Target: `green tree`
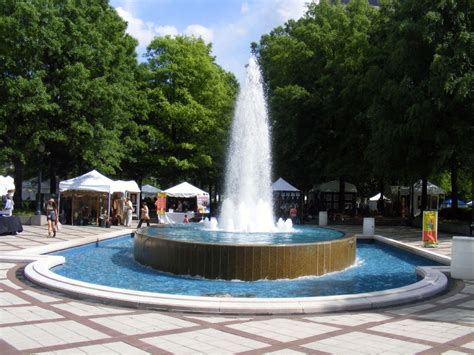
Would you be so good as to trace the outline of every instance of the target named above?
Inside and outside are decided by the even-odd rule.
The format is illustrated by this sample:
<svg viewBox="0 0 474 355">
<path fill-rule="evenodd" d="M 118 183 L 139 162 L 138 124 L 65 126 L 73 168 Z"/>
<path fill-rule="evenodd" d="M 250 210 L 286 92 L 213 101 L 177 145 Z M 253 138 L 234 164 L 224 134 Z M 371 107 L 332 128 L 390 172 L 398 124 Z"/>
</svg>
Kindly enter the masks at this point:
<svg viewBox="0 0 474 355">
<path fill-rule="evenodd" d="M 147 141 L 150 152 L 147 158 L 154 175 L 164 184 L 178 183 L 178 179 L 191 179 L 206 185 L 217 184 L 223 170 L 225 145 L 238 85 L 235 77 L 218 66 L 211 55 L 211 45 L 207 45 L 200 39 L 181 36 L 174 37 L 156 37 L 149 46 L 147 53 L 147 65 L 146 89 L 150 110 L 147 131 L 149 136 Z"/>
<path fill-rule="evenodd" d="M 422 209 L 426 209 L 426 181 L 435 171 L 449 167 L 452 172 L 451 177 L 455 182 L 460 161 L 466 161 L 473 153 L 472 146 L 463 146 L 460 141 L 467 141 L 472 128 L 472 55 L 473 42 L 472 29 L 472 1 L 446 1 L 438 2 L 409 0 L 411 1 L 389 1 L 382 4 L 377 30 L 371 38 L 378 49 L 378 53 L 373 56 L 368 76 L 378 92 L 374 99 L 370 110 L 373 138 L 370 150 L 373 160 L 379 159 L 376 153 L 383 152 L 385 158 L 375 165 L 381 171 L 393 170 L 399 178 L 413 181 L 421 177 L 423 181 Z"/>
<path fill-rule="evenodd" d="M 1 154 L 14 164 L 16 181 L 20 192 L 24 167 L 37 169 L 43 166 L 55 187 L 55 177 L 81 173 L 87 169 L 96 168 L 105 173 L 115 174 L 127 152 L 127 145 L 135 143 L 121 134 L 128 129 L 133 133 L 133 115 L 137 114 L 137 94 L 135 77 L 137 64 L 135 51 L 136 41 L 125 33 L 126 24 L 106 0 L 68 0 L 60 2 L 49 0 L 37 0 L 27 1 L 5 0 L 0 8 L 0 34 L 2 41 L 0 48 L 0 119 L 2 124 L 0 130 Z M 38 153 L 39 146 L 45 146 L 45 153 Z"/>
<path fill-rule="evenodd" d="M 345 5 L 321 0 L 319 4 L 311 3 L 305 16 L 297 21 L 292 21 L 262 37 L 259 45 L 254 45 L 254 49 L 258 54 L 268 86 L 273 127 L 276 162 L 276 169 L 278 173 L 284 172 L 293 181 L 304 189 L 316 182 L 328 178 L 351 179 L 357 181 L 365 180 L 367 171 L 364 150 L 368 143 L 367 121 L 365 113 L 370 103 L 370 96 L 366 92 L 367 88 L 364 80 L 368 53 L 370 53 L 369 34 L 376 11 L 365 1 L 357 0 Z"/>
</svg>

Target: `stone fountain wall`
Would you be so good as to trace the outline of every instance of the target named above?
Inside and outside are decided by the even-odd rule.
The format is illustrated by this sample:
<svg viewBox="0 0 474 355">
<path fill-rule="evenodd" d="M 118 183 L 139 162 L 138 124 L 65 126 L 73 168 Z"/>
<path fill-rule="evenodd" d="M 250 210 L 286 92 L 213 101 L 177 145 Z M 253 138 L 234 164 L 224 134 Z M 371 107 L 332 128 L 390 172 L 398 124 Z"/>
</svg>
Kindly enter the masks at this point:
<svg viewBox="0 0 474 355">
<path fill-rule="evenodd" d="M 179 275 L 201 276 L 210 279 L 216 279 L 253 281 L 261 279 L 281 279 L 312 275 L 321 275 L 331 272 L 342 270 L 350 266 L 355 262 L 356 246 L 356 237 L 352 235 L 336 240 L 312 243 L 284 245 L 249 245 L 209 244 L 172 240 L 159 236 L 150 236 L 145 233 L 144 230 L 140 230 L 135 234 L 134 247 L 134 256 L 136 261 L 159 270 Z"/>
</svg>

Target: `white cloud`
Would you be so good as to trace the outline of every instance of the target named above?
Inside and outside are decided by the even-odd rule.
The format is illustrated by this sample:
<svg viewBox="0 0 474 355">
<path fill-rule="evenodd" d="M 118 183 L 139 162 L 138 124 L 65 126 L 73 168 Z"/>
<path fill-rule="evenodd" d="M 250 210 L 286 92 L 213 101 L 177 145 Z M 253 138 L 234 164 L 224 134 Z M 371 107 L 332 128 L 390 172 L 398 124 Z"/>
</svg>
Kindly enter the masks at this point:
<svg viewBox="0 0 474 355">
<path fill-rule="evenodd" d="M 259 41 L 261 35 L 268 33 L 274 28 L 283 24 L 290 19 L 299 19 L 305 12 L 307 2 L 318 2 L 318 0 L 241 0 L 240 12 L 236 12 L 231 20 L 217 19 L 212 23 L 204 26 L 197 21 L 188 25 L 187 23 L 174 23 L 170 24 L 162 23 L 152 19 L 153 22 L 145 22 L 137 16 L 140 2 L 135 0 L 116 0 L 121 4 L 116 9 L 118 13 L 128 24 L 127 32 L 139 41 L 138 53 L 142 52 L 155 36 L 175 36 L 180 34 L 202 38 L 207 43 L 213 42 L 213 53 L 216 57 L 216 61 L 226 70 L 234 72 L 240 81 L 243 81 L 244 67 L 250 54 L 250 43 Z"/>
<path fill-rule="evenodd" d="M 279 0 L 276 6 L 276 10 L 282 22 L 286 22 L 290 19 L 297 19 L 301 17 L 305 12 L 307 8 L 305 3 L 310 2 L 307 0 Z"/>
<path fill-rule="evenodd" d="M 199 24 L 194 24 L 186 27 L 184 34 L 188 36 L 193 36 L 197 38 L 201 37 L 204 41 L 208 43 L 212 42 L 214 36 L 213 34 L 213 30 L 204 26 L 198 25 Z"/>
<path fill-rule="evenodd" d="M 178 35 L 179 33 L 178 29 L 176 27 L 172 26 L 155 26 L 154 29 L 155 33 L 161 36 L 166 36 L 168 35 L 173 37 Z"/>
<path fill-rule="evenodd" d="M 117 7 L 116 10 L 120 17 L 128 23 L 127 32 L 139 42 L 139 47 L 146 48 L 151 41 L 156 36 L 164 36 L 168 35 L 172 36 L 176 36 L 180 34 L 179 30 L 175 26 L 165 25 L 157 25 L 152 22 L 145 22 L 139 18 L 134 16 L 131 11 L 127 10 L 122 7 Z M 199 38 L 201 38 L 208 43 L 212 42 L 214 36 L 213 34 L 213 30 L 204 26 L 198 24 L 194 24 L 186 27 L 182 34 Z"/>
<path fill-rule="evenodd" d="M 151 41 L 155 35 L 153 28 L 153 24 L 149 23 L 145 23 L 142 19 L 136 17 L 130 12 L 121 7 L 117 7 L 116 10 L 120 17 L 125 20 L 128 24 L 127 28 L 127 32 L 133 37 L 138 40 L 140 47 L 146 47 Z"/>
<path fill-rule="evenodd" d="M 249 6 L 247 2 L 243 2 L 245 3 L 242 3 L 241 8 L 241 13 L 243 14 L 247 14 L 249 10 Z"/>
</svg>

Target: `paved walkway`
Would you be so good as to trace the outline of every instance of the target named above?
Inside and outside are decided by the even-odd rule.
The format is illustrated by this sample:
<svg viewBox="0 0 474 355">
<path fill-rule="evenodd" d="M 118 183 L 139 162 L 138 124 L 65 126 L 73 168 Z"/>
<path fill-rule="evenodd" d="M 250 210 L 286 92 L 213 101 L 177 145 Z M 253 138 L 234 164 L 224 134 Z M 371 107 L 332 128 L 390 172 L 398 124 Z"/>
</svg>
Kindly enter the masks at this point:
<svg viewBox="0 0 474 355">
<path fill-rule="evenodd" d="M 116 307 L 69 298 L 35 286 L 24 280 L 21 275 L 22 264 L 0 263 L 0 354 L 36 353 L 79 354 L 85 353 L 96 354 L 161 354 L 172 353 L 187 354 L 264 353 L 287 354 L 311 353 L 364 354 L 474 354 L 474 282 L 454 282 L 451 290 L 447 294 L 416 304 L 367 312 L 320 314 L 301 316 L 222 316 L 164 312 Z M 25 231 L 18 236 L 0 236 L 0 254 L 7 252 L 81 238 L 111 231 L 102 228 L 65 226 L 55 239 L 46 239 L 46 227 L 25 226 Z M 376 233 L 414 245 L 420 246 L 420 230 L 405 227 L 376 227 Z M 440 247 L 434 251 L 450 256 L 451 236 L 442 234 L 440 238 Z M 362 226 L 337 226 L 338 229 L 359 233 Z"/>
</svg>

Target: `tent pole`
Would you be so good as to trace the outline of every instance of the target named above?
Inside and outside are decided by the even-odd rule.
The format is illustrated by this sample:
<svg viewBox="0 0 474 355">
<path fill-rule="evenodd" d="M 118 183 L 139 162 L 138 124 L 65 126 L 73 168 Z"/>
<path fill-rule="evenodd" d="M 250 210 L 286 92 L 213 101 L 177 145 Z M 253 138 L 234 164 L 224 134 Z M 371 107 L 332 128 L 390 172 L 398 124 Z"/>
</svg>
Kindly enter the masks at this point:
<svg viewBox="0 0 474 355">
<path fill-rule="evenodd" d="M 110 218 L 110 214 L 111 198 L 111 194 L 109 191 L 108 195 L 108 199 L 107 214 L 108 218 Z"/>
<path fill-rule="evenodd" d="M 58 213 L 59 215 L 57 217 L 59 222 L 60 208 L 60 197 L 61 195 L 59 190 L 58 197 Z"/>
<path fill-rule="evenodd" d="M 72 193 L 71 198 L 71 225 L 74 225 L 74 193 Z"/>
<path fill-rule="evenodd" d="M 138 220 L 140 220 L 141 216 L 141 202 L 140 193 L 141 192 L 137 193 L 137 209 L 136 213 L 137 213 Z"/>
<path fill-rule="evenodd" d="M 96 225 L 99 226 L 99 222 L 100 210 L 99 212 L 100 206 L 100 192 L 97 196 L 97 210 L 96 215 L 97 213 L 96 218 Z"/>
</svg>

